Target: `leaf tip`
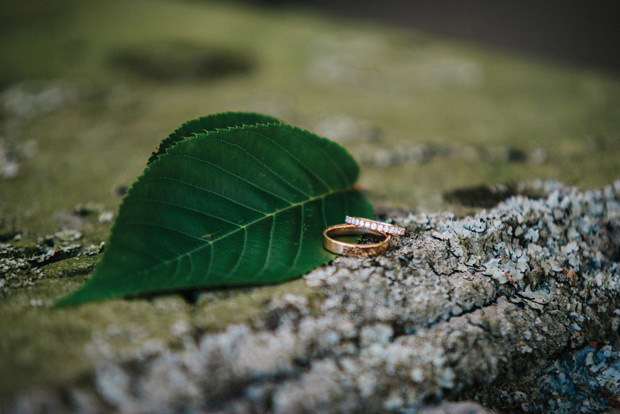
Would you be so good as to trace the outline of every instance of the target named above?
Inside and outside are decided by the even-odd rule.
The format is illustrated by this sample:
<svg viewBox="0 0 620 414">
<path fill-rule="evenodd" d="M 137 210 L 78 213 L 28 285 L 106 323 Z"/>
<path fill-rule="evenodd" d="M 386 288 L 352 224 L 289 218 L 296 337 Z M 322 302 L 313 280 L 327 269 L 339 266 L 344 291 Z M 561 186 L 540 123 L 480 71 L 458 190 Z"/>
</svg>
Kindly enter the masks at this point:
<svg viewBox="0 0 620 414">
<path fill-rule="evenodd" d="M 91 302 L 106 300 L 121 297 L 118 293 L 108 291 L 95 280 L 95 285 L 93 285 L 92 278 L 78 289 L 58 299 L 52 304 L 52 308 L 60 309 L 79 306 Z"/>
<path fill-rule="evenodd" d="M 79 305 L 87 301 L 80 300 L 79 295 L 77 291 L 65 296 L 64 296 L 57 300 L 52 304 L 52 308 L 56 309 L 60 309 L 72 307 Z"/>
</svg>

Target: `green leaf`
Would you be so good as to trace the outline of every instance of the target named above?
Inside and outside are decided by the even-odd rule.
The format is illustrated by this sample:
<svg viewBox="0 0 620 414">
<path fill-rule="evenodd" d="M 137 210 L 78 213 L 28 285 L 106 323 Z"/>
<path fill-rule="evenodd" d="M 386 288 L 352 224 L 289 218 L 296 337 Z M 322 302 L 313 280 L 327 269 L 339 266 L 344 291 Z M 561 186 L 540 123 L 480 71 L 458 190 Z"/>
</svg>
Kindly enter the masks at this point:
<svg viewBox="0 0 620 414">
<path fill-rule="evenodd" d="M 328 226 L 344 222 L 345 215 L 373 217 L 373 206 L 354 186 L 360 172 L 357 163 L 342 147 L 332 141 L 283 123 L 259 123 L 228 128 L 204 128 L 207 132 L 195 133 L 196 129 L 204 127 L 203 121 L 198 120 L 177 135 L 194 134 L 190 138 L 177 140 L 148 164 L 142 176 L 133 184 L 122 203 L 102 258 L 91 278 L 80 289 L 57 302 L 56 306 L 70 306 L 92 301 L 184 289 L 269 284 L 297 277 L 336 257 L 322 248 L 322 231 Z M 222 123 L 211 119 L 211 125 L 236 124 L 233 119 Z"/>
<path fill-rule="evenodd" d="M 263 114 L 239 112 L 226 112 L 203 117 L 184 123 L 160 143 L 149 159 L 147 163 L 148 164 L 158 159 L 160 155 L 166 152 L 168 148 L 180 141 L 189 138 L 198 133 L 213 131 L 237 126 L 263 124 L 264 123 L 277 123 L 282 122 L 277 119 Z"/>
</svg>

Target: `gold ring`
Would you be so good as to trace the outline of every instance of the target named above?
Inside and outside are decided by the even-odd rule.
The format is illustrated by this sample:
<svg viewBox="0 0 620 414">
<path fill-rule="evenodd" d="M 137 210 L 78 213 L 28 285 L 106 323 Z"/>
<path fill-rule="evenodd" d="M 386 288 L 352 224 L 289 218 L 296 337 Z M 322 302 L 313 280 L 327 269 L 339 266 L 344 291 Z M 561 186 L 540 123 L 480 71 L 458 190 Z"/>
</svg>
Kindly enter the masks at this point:
<svg viewBox="0 0 620 414">
<path fill-rule="evenodd" d="M 386 251 L 389 246 L 391 239 L 390 233 L 385 233 L 375 230 L 363 228 L 352 224 L 340 224 L 329 227 L 323 231 L 323 244 L 324 248 L 333 253 L 346 256 L 350 256 L 369 257 L 378 255 Z M 355 244 L 338 241 L 331 237 L 355 235 L 366 235 L 368 234 L 375 236 L 381 239 L 378 243 L 366 244 Z"/>
<path fill-rule="evenodd" d="M 384 233 L 388 233 L 396 235 L 403 235 L 406 233 L 404 228 L 389 224 L 368 219 L 364 219 L 356 217 L 346 216 L 345 222 L 356 226 L 378 231 Z"/>
</svg>

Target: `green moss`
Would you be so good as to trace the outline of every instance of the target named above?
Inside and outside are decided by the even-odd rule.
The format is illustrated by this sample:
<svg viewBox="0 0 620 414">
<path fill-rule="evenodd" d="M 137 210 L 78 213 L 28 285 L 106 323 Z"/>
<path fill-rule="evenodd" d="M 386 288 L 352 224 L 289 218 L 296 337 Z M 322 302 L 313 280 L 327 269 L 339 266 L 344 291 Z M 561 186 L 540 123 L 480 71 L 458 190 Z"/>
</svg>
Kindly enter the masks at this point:
<svg viewBox="0 0 620 414">
<path fill-rule="evenodd" d="M 99 254 L 92 256 L 82 256 L 68 259 L 52 263 L 43 267 L 42 269 L 46 277 L 51 278 L 56 278 L 76 276 L 89 274 L 97 263 L 100 258 Z"/>
<path fill-rule="evenodd" d="M 88 376 L 92 369 L 92 364 L 107 346 L 115 355 L 121 356 L 139 352 L 145 340 L 155 339 L 170 347 L 176 339 L 171 328 L 176 322 L 188 320 L 188 307 L 180 297 L 160 298 L 156 300 L 132 300 L 110 301 L 69 310 L 59 310 L 49 308 L 53 300 L 77 288 L 84 280 L 83 275 L 70 278 L 46 279 L 38 282 L 36 286 L 15 291 L 0 302 L 0 381 L 0 397 L 5 397 L 38 385 L 53 385 L 79 382 Z"/>
</svg>

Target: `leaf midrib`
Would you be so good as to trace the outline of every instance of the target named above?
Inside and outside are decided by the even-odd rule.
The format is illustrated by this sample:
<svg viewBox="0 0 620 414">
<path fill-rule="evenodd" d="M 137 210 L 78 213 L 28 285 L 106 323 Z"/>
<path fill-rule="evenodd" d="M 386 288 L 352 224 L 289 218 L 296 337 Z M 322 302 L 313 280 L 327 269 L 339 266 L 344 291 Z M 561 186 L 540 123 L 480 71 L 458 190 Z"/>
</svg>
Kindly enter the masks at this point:
<svg viewBox="0 0 620 414">
<path fill-rule="evenodd" d="M 205 242 L 205 244 L 180 255 L 170 260 L 165 260 L 159 263 L 154 266 L 143 269 L 133 273 L 139 274 L 155 270 L 163 266 L 169 265 L 174 262 L 178 262 L 182 258 L 188 256 L 188 257 L 202 249 L 209 247 L 216 242 L 232 235 L 240 231 L 246 231 L 247 228 L 268 218 L 272 218 L 277 214 L 301 206 L 303 206 L 312 202 L 340 193 L 345 193 L 351 191 L 353 188 L 345 188 L 343 189 L 335 190 L 315 196 L 299 202 L 290 204 L 289 206 L 276 210 L 270 213 L 264 213 L 264 216 L 249 222 L 243 225 L 238 225 L 238 227 L 218 237 Z M 299 243 L 295 257 L 295 260 L 290 268 L 294 267 L 298 258 L 301 249 L 302 243 Z M 206 274 L 207 276 L 211 271 L 211 257 L 209 263 L 209 268 Z M 299 235 L 301 239 L 303 236 L 303 228 Z M 272 225 L 273 227 L 275 224 L 275 219 Z M 269 244 L 269 248 L 271 248 L 271 241 Z M 302 219 L 304 216 L 302 213 Z M 238 262 L 234 265 L 236 266 Z"/>
</svg>

